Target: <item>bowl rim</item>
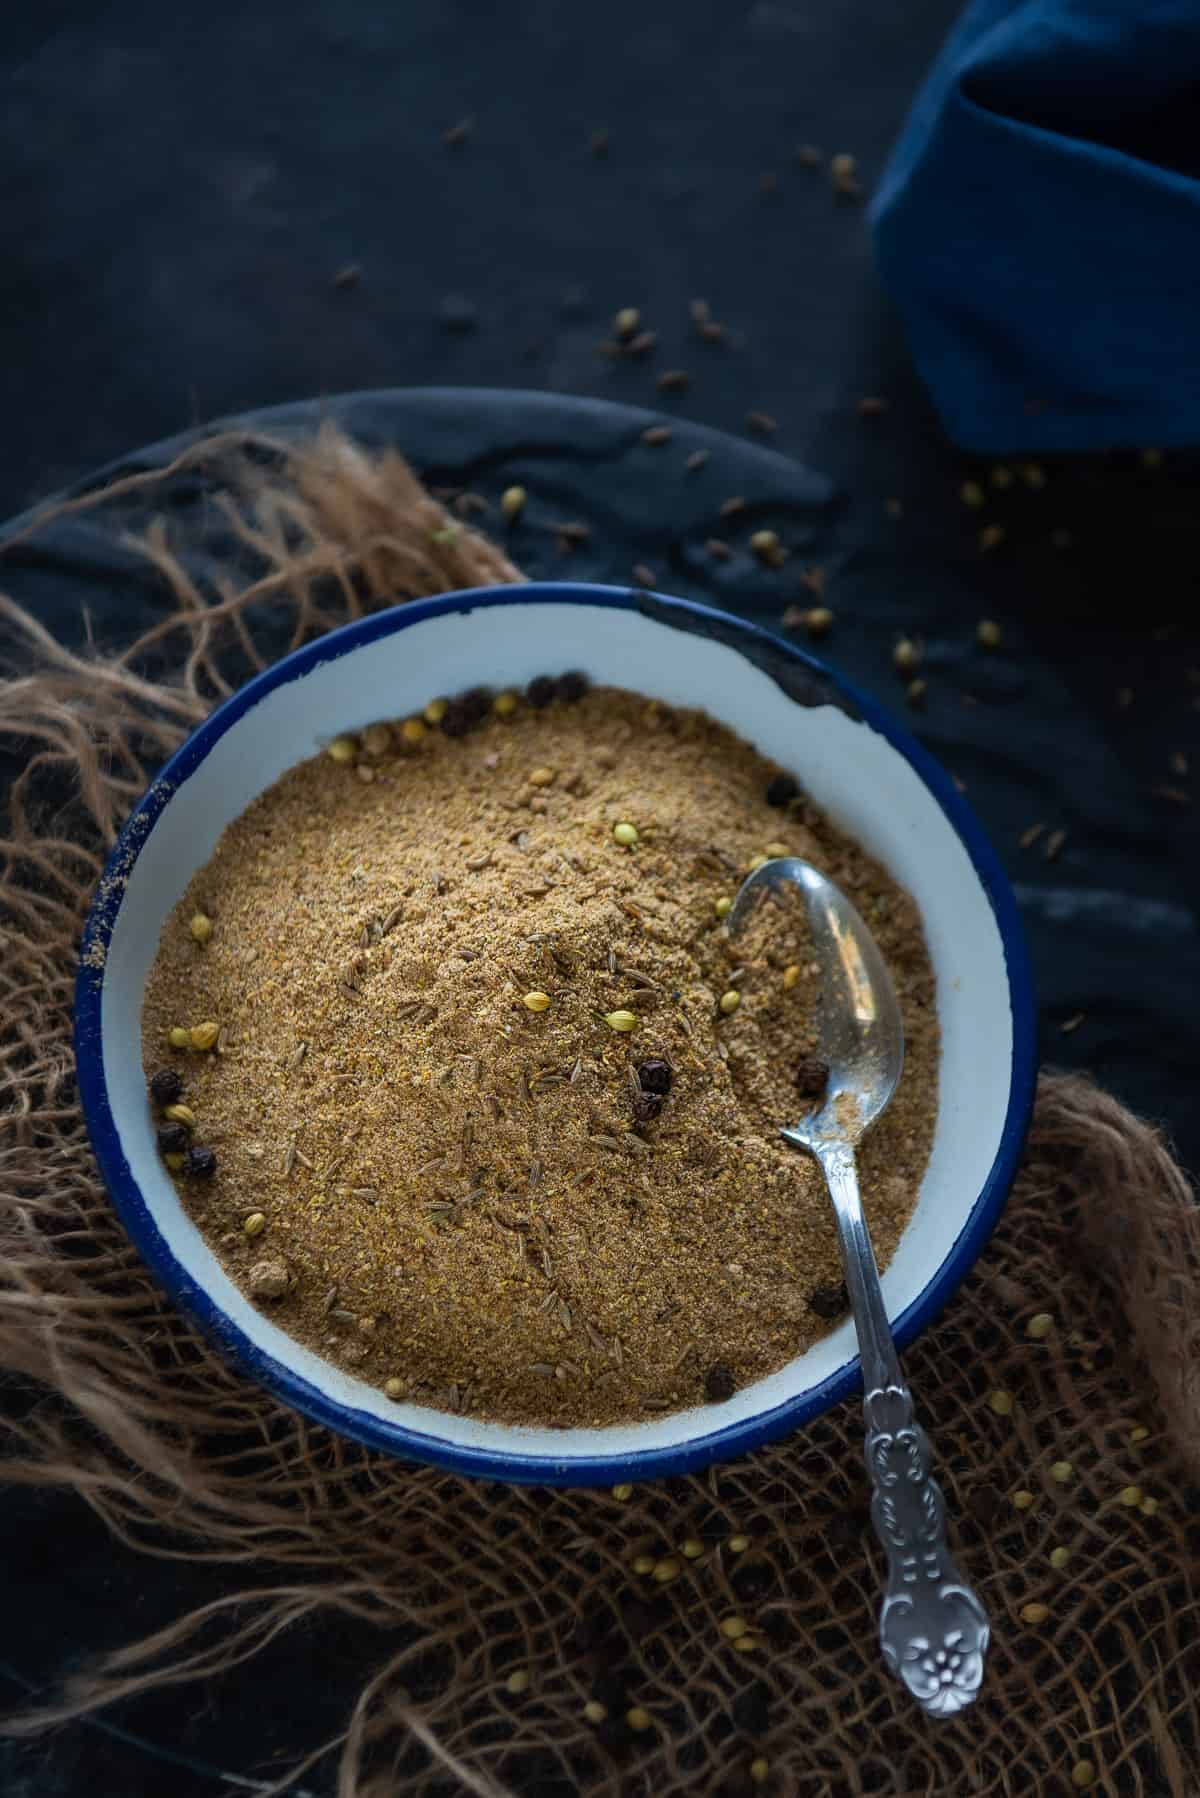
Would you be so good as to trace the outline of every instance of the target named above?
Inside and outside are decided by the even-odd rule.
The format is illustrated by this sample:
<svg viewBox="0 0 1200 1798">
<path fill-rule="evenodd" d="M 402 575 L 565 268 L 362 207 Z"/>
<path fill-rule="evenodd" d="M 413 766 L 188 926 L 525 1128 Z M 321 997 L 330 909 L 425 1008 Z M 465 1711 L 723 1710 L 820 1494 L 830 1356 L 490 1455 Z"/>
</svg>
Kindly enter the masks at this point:
<svg viewBox="0 0 1200 1798">
<path fill-rule="evenodd" d="M 1004 1121 L 990 1171 L 945 1256 L 893 1326 L 899 1349 L 934 1320 L 968 1274 L 994 1227 L 1013 1180 L 1030 1119 L 1035 1091 L 1037 1020 L 1028 951 L 1014 893 L 983 827 L 945 769 L 883 705 L 812 653 L 758 625 L 706 604 L 634 587 L 574 582 L 535 582 L 465 590 L 409 601 L 348 623 L 282 657 L 222 702 L 165 763 L 129 815 L 106 863 L 84 926 L 75 990 L 75 1049 L 80 1100 L 88 1133 L 107 1191 L 132 1242 L 167 1294 L 235 1366 L 285 1404 L 369 1448 L 472 1476 L 521 1483 L 590 1486 L 682 1474 L 750 1451 L 789 1434 L 862 1387 L 861 1363 L 857 1353 L 816 1385 L 760 1413 L 663 1448 L 564 1458 L 463 1445 L 343 1404 L 250 1339 L 168 1247 L 123 1153 L 104 1074 L 101 1018 L 108 945 L 124 897 L 125 881 L 162 811 L 221 738 L 267 695 L 327 662 L 435 617 L 495 607 L 565 603 L 639 611 L 652 600 L 654 621 L 667 627 L 718 630 L 726 647 L 737 649 L 737 639 L 784 657 L 823 682 L 907 761 L 937 802 L 963 845 L 993 913 L 1001 941 L 1012 1016 L 1012 1060 Z"/>
</svg>

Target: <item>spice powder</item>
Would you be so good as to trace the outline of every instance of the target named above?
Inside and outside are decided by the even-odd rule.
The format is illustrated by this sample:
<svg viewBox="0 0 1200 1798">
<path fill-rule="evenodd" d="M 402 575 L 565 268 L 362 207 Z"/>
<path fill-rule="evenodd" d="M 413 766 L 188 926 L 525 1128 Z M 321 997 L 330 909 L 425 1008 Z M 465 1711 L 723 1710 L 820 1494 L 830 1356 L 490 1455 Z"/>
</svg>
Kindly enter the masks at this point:
<svg viewBox="0 0 1200 1798">
<path fill-rule="evenodd" d="M 146 1076 L 177 1071 L 197 1148 L 173 1158 L 185 1207 L 236 1281 L 290 1334 L 395 1397 L 508 1422 L 601 1427 L 707 1402 L 777 1368 L 823 1335 L 846 1306 L 832 1216 L 817 1167 L 777 1136 L 820 1092 L 817 971 L 795 911 L 762 912 L 735 942 L 721 920 L 750 867 L 781 851 L 813 861 L 852 897 L 878 941 L 897 985 L 906 1031 L 906 1067 L 896 1096 L 860 1151 L 865 1204 L 880 1264 L 887 1264 L 910 1213 L 933 1138 L 939 1052 L 934 979 L 915 902 L 748 745 L 705 716 L 578 680 L 533 682 L 527 694 L 433 702 L 422 720 L 373 727 L 290 771 L 234 821 L 166 924 L 144 1002 Z"/>
</svg>

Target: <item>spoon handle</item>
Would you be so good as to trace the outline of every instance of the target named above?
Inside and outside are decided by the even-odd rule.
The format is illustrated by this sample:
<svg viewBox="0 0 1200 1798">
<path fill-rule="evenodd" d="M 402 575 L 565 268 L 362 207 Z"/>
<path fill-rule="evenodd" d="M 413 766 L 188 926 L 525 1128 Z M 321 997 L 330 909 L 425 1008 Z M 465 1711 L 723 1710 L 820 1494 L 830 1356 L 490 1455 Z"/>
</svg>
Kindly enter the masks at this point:
<svg viewBox="0 0 1200 1798">
<path fill-rule="evenodd" d="M 912 1396 L 902 1376 L 880 1287 L 879 1274 L 862 1207 L 853 1149 L 847 1143 L 828 1144 L 819 1155 L 837 1219 L 845 1277 L 858 1337 L 864 1377 L 866 1434 L 865 1460 L 872 1487 L 871 1519 L 888 1560 L 888 1580 L 880 1618 L 881 1645 L 886 1663 L 928 1712 L 951 1715 L 973 1702 L 981 1683 L 990 1627 L 984 1609 L 951 1558 L 947 1544 L 943 1494 L 932 1475 L 929 1439 L 915 1418 Z"/>
</svg>

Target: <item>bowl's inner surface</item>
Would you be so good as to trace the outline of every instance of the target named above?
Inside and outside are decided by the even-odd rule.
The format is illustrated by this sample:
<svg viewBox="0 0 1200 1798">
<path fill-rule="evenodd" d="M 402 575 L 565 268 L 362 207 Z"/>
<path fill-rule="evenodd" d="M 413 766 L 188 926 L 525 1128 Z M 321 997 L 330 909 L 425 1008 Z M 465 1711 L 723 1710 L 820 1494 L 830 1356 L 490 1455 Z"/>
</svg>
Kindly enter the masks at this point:
<svg viewBox="0 0 1200 1798">
<path fill-rule="evenodd" d="M 299 678 L 278 685 L 236 720 L 171 796 L 140 849 L 119 905 L 104 966 L 101 1017 L 104 1077 L 121 1153 L 165 1249 L 259 1354 L 287 1367 L 330 1403 L 463 1449 L 546 1459 L 557 1464 L 668 1449 L 757 1417 L 832 1380 L 855 1353 L 849 1320 L 804 1354 L 724 1403 L 606 1430 L 549 1430 L 501 1425 L 389 1401 L 378 1390 L 308 1351 L 244 1299 L 186 1215 L 158 1157 L 142 1076 L 139 1021 L 144 987 L 165 919 L 229 822 L 282 773 L 340 732 L 419 709 L 431 695 L 476 685 L 519 686 L 547 668 L 581 667 L 597 682 L 631 686 L 671 704 L 703 708 L 797 776 L 820 808 L 886 866 L 919 903 L 937 979 L 942 1062 L 937 1131 L 915 1213 L 882 1282 L 892 1320 L 912 1305 L 949 1255 L 991 1170 L 1006 1120 L 1012 1071 L 1013 1025 L 1004 949 L 994 914 L 961 840 L 922 778 L 879 732 L 832 705 L 801 707 L 739 652 L 686 630 L 602 604 L 519 602 L 426 618 L 320 663 Z"/>
</svg>

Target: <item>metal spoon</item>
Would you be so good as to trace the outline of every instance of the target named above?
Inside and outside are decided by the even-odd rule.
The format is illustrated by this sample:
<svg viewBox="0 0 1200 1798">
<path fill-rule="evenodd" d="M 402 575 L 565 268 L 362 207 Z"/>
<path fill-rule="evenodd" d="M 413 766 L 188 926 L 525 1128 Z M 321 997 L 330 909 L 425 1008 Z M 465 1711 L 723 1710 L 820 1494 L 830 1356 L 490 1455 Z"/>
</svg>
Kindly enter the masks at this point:
<svg viewBox="0 0 1200 1798">
<path fill-rule="evenodd" d="M 947 1716 L 970 1704 L 979 1690 L 990 1632 L 986 1612 L 953 1563 L 946 1544 L 944 1496 L 930 1472 L 930 1447 L 904 1383 L 880 1287 L 878 1270 L 861 1204 L 855 1158 L 855 1147 L 895 1093 L 903 1065 L 903 1026 L 895 991 L 881 954 L 858 912 L 836 886 L 803 860 L 783 857 L 764 864 L 744 881 L 727 922 L 733 934 L 745 923 L 758 893 L 794 886 L 802 891 L 823 983 L 819 1052 L 830 1068 L 826 1099 L 799 1123 L 781 1128 L 785 1139 L 813 1155 L 823 1171 L 835 1213 L 843 1267 L 858 1339 L 865 1389 L 866 1465 L 873 1488 L 871 1518 L 888 1560 L 888 1580 L 880 1617 L 881 1644 L 886 1663 L 927 1711 Z"/>
</svg>

